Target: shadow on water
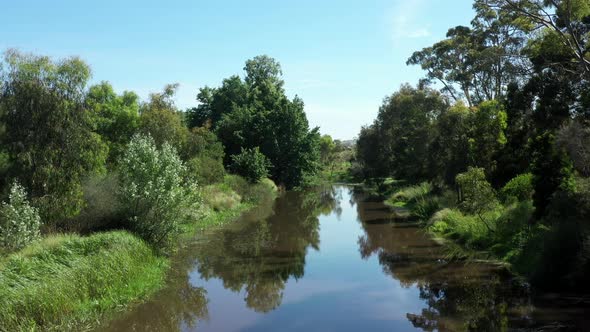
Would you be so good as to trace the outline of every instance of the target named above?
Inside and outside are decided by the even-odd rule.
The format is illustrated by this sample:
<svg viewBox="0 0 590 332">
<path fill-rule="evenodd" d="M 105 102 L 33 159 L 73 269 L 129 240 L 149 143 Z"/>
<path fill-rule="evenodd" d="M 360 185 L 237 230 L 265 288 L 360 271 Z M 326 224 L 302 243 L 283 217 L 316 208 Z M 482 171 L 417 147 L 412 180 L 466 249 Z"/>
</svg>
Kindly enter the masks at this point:
<svg viewBox="0 0 590 332">
<path fill-rule="evenodd" d="M 345 187 L 327 187 L 307 192 L 290 192 L 245 214 L 236 222 L 198 237 L 175 256 L 167 286 L 151 300 L 98 329 L 108 331 L 293 330 L 369 330 L 424 331 L 583 330 L 589 326 L 588 306 L 559 304 L 560 296 L 532 295 L 529 289 L 498 264 L 475 262 L 450 262 L 445 259 L 445 251 L 414 223 L 398 221 L 387 207 Z"/>
</svg>

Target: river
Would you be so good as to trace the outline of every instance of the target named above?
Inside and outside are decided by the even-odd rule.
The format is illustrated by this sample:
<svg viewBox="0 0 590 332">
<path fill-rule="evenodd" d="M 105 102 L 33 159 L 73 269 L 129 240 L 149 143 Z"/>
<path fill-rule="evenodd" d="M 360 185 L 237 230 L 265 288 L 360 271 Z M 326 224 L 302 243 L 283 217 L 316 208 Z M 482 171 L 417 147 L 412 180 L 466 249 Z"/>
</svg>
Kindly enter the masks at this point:
<svg viewBox="0 0 590 332">
<path fill-rule="evenodd" d="M 564 295 L 536 294 L 499 264 L 480 262 L 448 262 L 445 249 L 414 224 L 395 219 L 387 207 L 345 186 L 334 186 L 303 193 L 289 192 L 248 212 L 235 222 L 197 237 L 174 257 L 167 286 L 149 301 L 99 327 L 98 331 L 431 331 L 575 330 L 590 330 L 590 310 Z"/>
</svg>

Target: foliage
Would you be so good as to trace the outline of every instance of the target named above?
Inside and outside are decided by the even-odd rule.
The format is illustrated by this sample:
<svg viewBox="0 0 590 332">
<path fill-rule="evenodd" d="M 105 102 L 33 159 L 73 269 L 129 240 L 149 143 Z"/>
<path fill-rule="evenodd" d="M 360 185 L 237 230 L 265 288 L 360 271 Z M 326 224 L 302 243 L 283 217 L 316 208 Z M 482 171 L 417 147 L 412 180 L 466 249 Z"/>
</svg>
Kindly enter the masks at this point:
<svg viewBox="0 0 590 332">
<path fill-rule="evenodd" d="M 188 210 L 195 209 L 195 205 L 198 201 L 196 195 L 196 184 L 186 182 L 185 177 L 187 169 L 176 153 L 175 149 L 165 142 L 161 149 L 157 148 L 153 139 L 149 136 L 136 135 L 132 139 L 119 163 L 120 190 L 119 197 L 126 215 L 134 231 L 147 241 L 157 246 L 165 246 L 177 230 Z"/>
<path fill-rule="evenodd" d="M 238 206 L 242 202 L 242 197 L 239 195 L 228 186 L 210 185 L 202 188 L 203 204 L 216 211 L 220 211 L 232 209 Z"/>
<path fill-rule="evenodd" d="M 177 110 L 173 101 L 173 97 L 179 84 L 172 84 L 164 87 L 164 90 L 160 93 L 152 93 L 148 102 L 141 105 L 140 112 L 140 120 L 139 131 L 145 135 L 150 135 L 156 143 L 158 147 L 162 147 L 165 143 L 171 144 L 177 151 L 183 151 L 189 134 L 187 129 L 183 122 L 182 116 Z"/>
<path fill-rule="evenodd" d="M 232 156 L 232 171 L 242 176 L 252 183 L 256 183 L 269 175 L 269 171 L 270 163 L 264 154 L 263 155 L 257 147 L 252 149 L 242 149 L 241 153 Z"/>
<path fill-rule="evenodd" d="M 459 102 L 441 113 L 434 126 L 435 135 L 429 149 L 431 154 L 430 167 L 432 172 L 438 173 L 443 182 L 448 185 L 453 185 L 457 174 L 464 172 L 471 163 L 471 150 L 470 139 L 472 136 L 470 132 L 472 114 L 469 109 L 463 103 Z"/>
<path fill-rule="evenodd" d="M 448 94 L 456 101 L 465 99 L 471 107 L 485 100 L 501 99 L 504 95 L 508 84 L 512 82 L 525 71 L 528 64 L 526 58 L 521 57 L 521 50 L 526 42 L 526 33 L 531 27 L 521 20 L 517 19 L 518 15 L 511 11 L 490 7 L 486 0 L 475 0 L 473 6 L 477 16 L 471 21 L 471 27 L 457 26 L 448 30 L 446 39 L 438 42 L 431 46 L 416 52 L 408 59 L 407 64 L 418 65 L 427 72 L 424 82 L 429 83 L 437 81 L 443 85 L 442 91 Z"/>
<path fill-rule="evenodd" d="M 189 169 L 190 175 L 194 177 L 199 184 L 206 185 L 221 181 L 225 173 L 225 169 L 223 164 L 224 152 L 223 146 L 214 133 L 203 127 L 198 128 L 193 128 L 190 132 L 184 153 L 185 159 L 188 159 L 187 165 Z"/>
<path fill-rule="evenodd" d="M 188 171 L 190 175 L 194 178 L 196 182 L 202 185 L 206 185 L 213 184 L 222 180 L 225 174 L 225 169 L 222 160 L 218 159 L 214 159 L 208 156 L 201 156 L 190 159 L 187 163 Z"/>
<path fill-rule="evenodd" d="M 83 195 L 85 204 L 80 214 L 73 218 L 63 221 L 63 224 L 58 224 L 60 230 L 84 234 L 92 232 L 124 228 L 125 226 L 125 218 L 123 208 L 116 194 L 121 190 L 117 172 L 111 172 L 104 175 L 100 175 L 87 178 L 83 181 L 82 186 Z"/>
<path fill-rule="evenodd" d="M 138 129 L 139 125 L 139 96 L 133 92 L 126 91 L 121 95 L 117 95 L 109 82 L 104 81 L 96 85 L 90 87 L 86 95 L 85 100 L 86 106 L 91 113 L 92 120 L 95 130 L 109 147 L 109 156 L 108 160 L 112 165 L 123 152 L 125 146 Z"/>
<path fill-rule="evenodd" d="M 82 207 L 81 179 L 88 175 L 103 171 L 107 150 L 99 135 L 93 132 L 90 114 L 85 108 L 83 91 L 90 77 L 90 68 L 79 58 L 71 58 L 55 61 L 47 57 L 23 54 L 13 50 L 5 52 L 4 67 L 0 66 L 2 82 L 1 86 L 0 111 L 6 128 L 1 142 L 10 156 L 10 176 L 18 179 L 30 192 L 34 205 L 40 207 L 40 213 L 44 221 L 51 224 L 58 220 L 76 215 Z"/>
<path fill-rule="evenodd" d="M 506 143 L 505 130 L 507 126 L 506 119 L 506 114 L 502 104 L 496 101 L 485 101 L 478 106 L 473 113 L 472 118 L 472 133 L 470 133 L 469 144 L 470 157 L 473 166 L 484 168 L 488 174 L 492 173 L 496 167 L 495 157 L 502 149 Z"/>
<path fill-rule="evenodd" d="M 410 202 L 414 202 L 428 195 L 432 190 L 432 185 L 426 181 L 422 183 L 414 186 L 404 187 L 395 192 L 390 198 L 390 201 Z"/>
<path fill-rule="evenodd" d="M 228 175 L 224 178 L 223 185 L 229 187 L 241 197 L 243 202 L 250 203 L 260 202 L 266 199 L 274 198 L 274 197 L 278 191 L 276 184 L 270 179 L 263 179 L 258 183 L 253 185 L 243 178 L 236 175 Z"/>
<path fill-rule="evenodd" d="M 545 1 L 541 0 L 473 0 L 475 16 L 470 25 L 449 28 L 446 38 L 413 54 L 406 64 L 419 65 L 427 73 L 416 89 L 405 86 L 385 100 L 374 123 L 361 129 L 356 146 L 357 165 L 353 172 L 366 180 L 393 177 L 402 182 L 413 183 L 428 181 L 438 188 L 456 188 L 460 200 L 457 211 L 447 199 L 417 191 L 416 199 L 405 202 L 402 191 L 387 201 L 392 205 L 405 207 L 415 216 L 425 219 L 431 214 L 430 229 L 472 249 L 484 250 L 515 265 L 516 269 L 538 283 L 546 275 L 545 284 L 572 285 L 584 275 L 590 274 L 587 249 L 590 238 L 587 224 L 590 208 L 586 208 L 590 196 L 583 189 L 589 175 L 587 146 L 590 117 L 590 59 L 588 53 L 590 26 L 590 6 L 586 0 Z M 431 83 L 441 89 L 440 103 L 428 103 L 419 94 L 436 95 L 428 88 Z M 499 203 L 495 188 L 499 190 L 503 206 Z M 433 209 L 449 207 L 433 214 Z"/>
<path fill-rule="evenodd" d="M 530 173 L 524 173 L 526 174 L 521 174 L 510 180 L 502 189 L 500 193 L 504 201 L 507 202 L 512 201 L 510 200 L 524 201 L 532 199 L 533 192 L 534 190 L 532 182 L 533 180 L 533 175 Z"/>
<path fill-rule="evenodd" d="M 459 206 L 461 210 L 468 213 L 477 215 L 483 224 L 491 231 L 492 227 L 484 216 L 485 213 L 494 209 L 498 206 L 499 202 L 493 189 L 487 180 L 483 168 L 477 168 L 469 167 L 466 173 L 457 174 L 456 180 L 459 190 Z"/>
<path fill-rule="evenodd" d="M 556 143 L 558 147 L 564 149 L 567 153 L 573 164 L 577 172 L 586 177 L 590 176 L 590 128 L 586 126 L 578 119 L 576 119 L 568 123 L 561 127 L 556 137 Z"/>
<path fill-rule="evenodd" d="M 420 221 L 428 221 L 431 217 L 434 214 L 441 209 L 441 200 L 439 197 L 432 195 L 433 187 L 430 183 L 425 182 L 418 185 L 399 188 L 384 202 L 388 205 L 395 208 L 403 208 L 408 210 L 410 215 Z"/>
<path fill-rule="evenodd" d="M 553 196 L 557 191 L 572 191 L 574 186 L 573 169 L 571 162 L 563 150 L 558 149 L 554 143 L 554 137 L 551 133 L 547 132 L 536 137 L 533 142 L 533 163 L 532 167 L 534 191 L 533 198 L 534 204 L 536 208 L 535 213 L 536 218 L 540 218 L 546 214 L 547 207 L 550 203 Z"/>
<path fill-rule="evenodd" d="M 329 164 L 334 156 L 336 145 L 334 141 L 331 136 L 327 135 L 322 135 L 320 139 L 320 159 L 323 165 L 325 165 Z"/>
<path fill-rule="evenodd" d="M 416 183 L 430 178 L 429 164 L 423 161 L 429 160 L 429 149 L 432 139 L 434 120 L 447 108 L 447 104 L 439 93 L 431 89 L 414 88 L 408 85 L 403 85 L 400 90 L 384 100 L 383 104 L 380 108 L 377 118 L 372 125 L 361 130 L 357 144 L 357 158 L 366 169 L 368 176 L 381 177 L 391 176 L 398 179 L 403 179 Z"/>
<path fill-rule="evenodd" d="M 120 310 L 125 305 L 146 298 L 163 285 L 165 277 L 166 265 L 164 258 L 156 256 L 152 249 L 143 241 L 126 232 L 119 231 L 107 233 L 100 233 L 87 237 L 72 235 L 53 235 L 8 256 L 0 262 L 0 326 L 7 331 L 44 330 L 77 330 L 94 325 L 101 316 Z"/>
<path fill-rule="evenodd" d="M 6 249 L 11 250 L 20 249 L 26 245 L 36 240 L 40 237 L 40 230 L 41 222 L 37 208 L 31 206 L 27 198 L 27 194 L 24 188 L 18 182 L 14 182 L 10 188 L 9 201 L 3 202 L 0 208 L 0 246 Z"/>
<path fill-rule="evenodd" d="M 206 127 L 196 127 L 191 129 L 188 135 L 186 145 L 182 153 L 184 159 L 189 159 L 197 157 L 207 157 L 218 160 L 223 160 L 225 154 L 223 145 L 215 134 Z"/>
<path fill-rule="evenodd" d="M 484 225 L 476 216 L 463 214 L 460 210 L 448 209 L 440 213 L 436 216 L 438 220 L 432 224 L 429 229 L 434 232 L 435 231 L 452 239 L 472 250 L 482 250 L 487 248 L 491 241 L 490 229 Z"/>
<path fill-rule="evenodd" d="M 267 56 L 258 56 L 247 61 L 244 69 L 246 73 L 244 80 L 237 76 L 233 76 L 223 81 L 222 86 L 216 89 L 205 87 L 199 93 L 200 106 L 189 111 L 188 120 L 190 126 L 210 125 L 225 147 L 225 166 L 232 164 L 231 156 L 240 154 L 242 149 L 251 149 L 257 147 L 270 161 L 272 165 L 270 176 L 276 182 L 290 188 L 300 185 L 307 174 L 317 173 L 320 157 L 318 128 L 310 129 L 304 110 L 303 101 L 298 97 L 290 99 L 286 96 L 283 86 L 282 73 L 279 62 Z"/>
</svg>

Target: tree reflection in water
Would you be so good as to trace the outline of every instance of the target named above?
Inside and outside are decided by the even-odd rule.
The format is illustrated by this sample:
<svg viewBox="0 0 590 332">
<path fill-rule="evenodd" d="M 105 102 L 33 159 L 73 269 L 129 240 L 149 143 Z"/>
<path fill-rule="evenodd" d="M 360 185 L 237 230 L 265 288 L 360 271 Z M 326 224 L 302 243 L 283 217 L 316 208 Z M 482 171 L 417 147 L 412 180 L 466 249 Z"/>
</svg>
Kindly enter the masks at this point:
<svg viewBox="0 0 590 332">
<path fill-rule="evenodd" d="M 416 327 L 426 331 L 507 331 L 509 320 L 519 320 L 519 325 L 526 325 L 527 317 L 531 309 L 528 292 L 519 282 L 513 281 L 505 269 L 497 265 L 482 263 L 448 262 L 445 258 L 444 250 L 416 225 L 408 222 L 396 221 L 388 209 L 378 202 L 372 202 L 361 194 L 352 193 L 357 203 L 357 211 L 364 233 L 358 240 L 360 256 L 365 260 L 376 254 L 384 272 L 397 280 L 405 287 L 417 287 L 426 306 L 420 313 L 406 313 L 407 319 Z M 507 308 L 519 308 L 511 311 Z"/>
<path fill-rule="evenodd" d="M 577 304 L 563 310 L 553 297 L 546 297 L 544 307 L 533 306 L 527 289 L 520 286 L 502 266 L 479 262 L 464 263 L 446 261 L 444 250 L 416 225 L 395 220 L 390 211 L 379 201 L 372 202 L 360 194 L 343 194 L 343 189 L 329 187 L 306 193 L 291 192 L 274 202 L 264 204 L 244 215 L 238 221 L 199 237 L 175 255 L 167 287 L 149 301 L 100 330 L 113 331 L 165 331 L 206 329 L 221 330 L 248 326 L 252 329 L 280 330 L 294 322 L 308 324 L 316 329 L 330 328 L 344 322 L 340 327 L 345 330 L 360 330 L 366 325 L 368 330 L 395 326 L 405 329 L 413 327 L 425 331 L 500 331 L 508 329 L 557 331 L 554 325 L 578 319 L 577 326 L 588 326 L 587 310 Z M 330 215 L 324 222 L 322 255 L 314 255 L 314 262 L 306 268 L 314 270 L 308 277 L 311 284 L 300 283 L 312 294 L 303 300 L 293 300 L 271 315 L 258 315 L 252 312 L 268 313 L 282 304 L 287 281 L 304 277 L 308 250 L 320 250 L 319 215 Z M 340 202 L 344 196 L 351 206 L 346 212 L 347 216 L 357 216 L 358 224 L 347 217 L 342 225 L 334 224 L 334 217 L 342 213 Z M 344 281 L 348 276 L 352 286 L 325 292 L 332 284 Z M 384 296 L 394 289 L 401 298 L 375 299 L 374 294 L 383 291 Z M 375 319 L 374 313 L 382 314 L 381 310 L 393 310 L 384 314 L 385 320 Z M 350 276 L 340 275 L 357 269 L 362 273 Z M 225 325 L 223 319 L 229 316 L 236 324 Z M 376 267 L 391 278 L 391 285 L 386 276 L 385 282 Z M 358 262 L 355 250 L 368 262 Z M 229 298 L 220 285 L 234 293 Z M 197 285 L 205 284 L 210 294 Z M 212 320 L 209 325 L 204 322 L 210 315 Z M 408 289 L 399 292 L 398 284 Z M 257 320 L 259 325 L 251 325 L 252 319 Z M 353 239 L 360 234 L 356 245 Z M 393 304 L 384 308 L 382 303 Z M 400 314 L 403 322 L 398 326 Z M 538 298 L 533 302 L 539 306 Z"/>
<path fill-rule="evenodd" d="M 248 307 L 258 312 L 268 312 L 278 307 L 281 303 L 286 282 L 292 277 L 297 279 L 303 277 L 306 256 L 308 248 L 319 250 L 319 215 L 340 211 L 339 207 L 338 190 L 332 187 L 318 189 L 311 193 L 289 192 L 285 198 L 277 200 L 273 209 L 276 213 L 267 218 L 260 218 L 239 222 L 211 235 L 197 251 L 197 270 L 203 279 L 217 278 L 222 280 L 224 287 L 235 292 L 245 291 L 245 301 Z"/>
</svg>

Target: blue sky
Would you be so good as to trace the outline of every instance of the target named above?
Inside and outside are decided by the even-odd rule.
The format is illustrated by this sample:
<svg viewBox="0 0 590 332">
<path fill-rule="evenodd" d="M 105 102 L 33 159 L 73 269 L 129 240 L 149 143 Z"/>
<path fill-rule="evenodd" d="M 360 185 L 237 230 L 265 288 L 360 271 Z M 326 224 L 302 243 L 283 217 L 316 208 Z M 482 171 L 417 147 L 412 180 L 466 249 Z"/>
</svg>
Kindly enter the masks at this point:
<svg viewBox="0 0 590 332">
<path fill-rule="evenodd" d="M 383 97 L 392 93 L 404 82 L 416 83 L 423 74 L 419 68 L 406 66 L 405 62 L 412 52 L 443 38 L 449 27 L 468 24 L 472 17 L 471 0 L 372 0 L 222 1 L 116 1 L 4 0 L 0 17 L 0 49 L 16 48 L 26 51 L 58 57 L 78 55 L 90 64 L 93 70 L 93 81 L 109 80 L 118 91 L 133 90 L 143 97 L 169 83 L 180 82 L 177 105 L 182 108 L 194 106 L 197 89 L 205 85 L 218 86 L 223 79 L 233 74 L 242 74 L 245 60 L 261 54 L 269 55 L 281 62 L 288 96 L 299 95 L 305 102 L 310 123 L 336 138 L 349 139 L 357 135 L 361 125 L 372 123 Z"/>
</svg>

